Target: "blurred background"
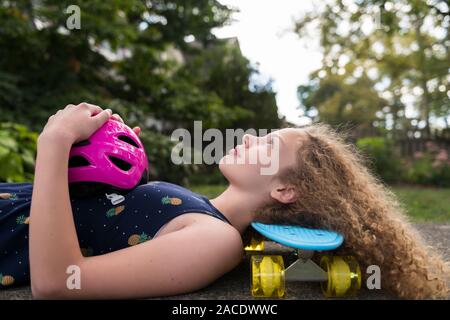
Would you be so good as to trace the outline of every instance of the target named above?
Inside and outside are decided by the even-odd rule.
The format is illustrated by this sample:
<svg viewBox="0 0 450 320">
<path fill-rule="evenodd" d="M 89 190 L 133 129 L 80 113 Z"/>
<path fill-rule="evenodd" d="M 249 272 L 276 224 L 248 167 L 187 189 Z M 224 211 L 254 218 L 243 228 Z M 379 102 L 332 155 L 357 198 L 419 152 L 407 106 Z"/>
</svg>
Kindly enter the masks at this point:
<svg viewBox="0 0 450 320">
<path fill-rule="evenodd" d="M 84 101 L 110 108 L 132 126 L 140 126 L 151 166 L 151 179 L 175 182 L 212 197 L 224 190 L 226 182 L 215 165 L 173 165 L 170 159 L 173 144 L 169 137 L 175 128 L 193 129 L 194 120 L 203 120 L 203 129 L 218 128 L 266 129 L 301 126 L 321 120 L 349 133 L 349 139 L 368 155 L 371 169 L 404 201 L 412 218 L 419 220 L 450 221 L 450 71 L 449 3 L 442 0 L 325 0 L 321 1 L 227 0 L 141 1 L 135 0 L 93 1 L 35 0 L 12 1 L 0 0 L 0 182 L 20 182 L 33 180 L 36 139 L 50 115 L 69 104 L 77 104 Z M 69 29 L 67 22 L 71 15 L 66 9 L 73 4 L 80 8 L 80 29 Z"/>
</svg>

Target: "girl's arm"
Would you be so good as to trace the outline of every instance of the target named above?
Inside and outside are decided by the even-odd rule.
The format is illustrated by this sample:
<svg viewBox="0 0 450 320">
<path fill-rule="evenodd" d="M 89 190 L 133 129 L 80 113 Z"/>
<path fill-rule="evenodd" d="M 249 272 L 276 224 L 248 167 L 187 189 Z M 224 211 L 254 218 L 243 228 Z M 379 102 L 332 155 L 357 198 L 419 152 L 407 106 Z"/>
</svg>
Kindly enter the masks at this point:
<svg viewBox="0 0 450 320">
<path fill-rule="evenodd" d="M 39 137 L 37 151 L 37 155 L 30 216 L 29 239 L 29 248 L 31 283 L 33 295 L 40 296 L 48 294 L 48 290 L 60 286 L 67 278 L 66 270 L 69 265 L 79 265 L 82 256 L 79 246 L 74 224 L 68 189 L 68 159 L 71 146 L 67 139 L 56 136 L 45 135 Z"/>
<path fill-rule="evenodd" d="M 86 139 L 111 117 L 111 110 L 104 110 L 97 106 L 82 103 L 78 105 L 69 105 L 64 109 L 51 116 L 38 139 L 36 164 L 30 213 L 29 242 L 29 250 L 31 285 L 34 294 L 41 295 L 62 285 L 67 277 L 66 270 L 69 266 L 79 264 L 82 256 L 79 246 L 73 219 L 70 201 L 68 183 L 68 161 L 70 149 L 73 143 Z"/>
</svg>

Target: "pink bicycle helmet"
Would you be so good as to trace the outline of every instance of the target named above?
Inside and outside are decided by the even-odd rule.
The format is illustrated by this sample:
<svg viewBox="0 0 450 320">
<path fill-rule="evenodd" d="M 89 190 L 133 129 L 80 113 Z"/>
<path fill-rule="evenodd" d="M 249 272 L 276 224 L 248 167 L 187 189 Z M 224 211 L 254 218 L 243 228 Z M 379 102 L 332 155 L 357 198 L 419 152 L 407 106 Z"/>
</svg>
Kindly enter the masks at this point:
<svg viewBox="0 0 450 320">
<path fill-rule="evenodd" d="M 86 140 L 74 144 L 70 150 L 68 172 L 69 190 L 71 195 L 82 197 L 95 195 L 113 191 L 129 191 L 137 186 L 148 182 L 148 178 L 149 166 L 147 156 L 143 145 L 137 135 L 130 127 L 119 121 L 111 118 L 101 127 Z"/>
</svg>

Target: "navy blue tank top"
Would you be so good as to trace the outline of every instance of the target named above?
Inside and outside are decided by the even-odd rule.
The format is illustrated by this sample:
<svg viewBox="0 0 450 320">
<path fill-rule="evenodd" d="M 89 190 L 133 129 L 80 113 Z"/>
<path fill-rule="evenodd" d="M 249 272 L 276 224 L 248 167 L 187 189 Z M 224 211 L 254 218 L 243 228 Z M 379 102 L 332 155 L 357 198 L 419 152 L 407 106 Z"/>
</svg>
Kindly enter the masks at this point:
<svg viewBox="0 0 450 320">
<path fill-rule="evenodd" d="M 71 204 L 76 231 L 81 251 L 84 256 L 100 255 L 138 244 L 152 239 L 157 233 L 159 229 L 172 219 L 182 214 L 195 212 L 207 214 L 229 223 L 227 219 L 218 209 L 214 207 L 206 196 L 194 192 L 175 184 L 159 181 L 154 181 L 137 187 L 126 193 L 105 193 L 104 195 L 81 199 L 71 198 Z M 33 183 L 0 183 L 0 289 L 29 284 L 28 226 L 31 222 L 29 217 Z"/>
</svg>

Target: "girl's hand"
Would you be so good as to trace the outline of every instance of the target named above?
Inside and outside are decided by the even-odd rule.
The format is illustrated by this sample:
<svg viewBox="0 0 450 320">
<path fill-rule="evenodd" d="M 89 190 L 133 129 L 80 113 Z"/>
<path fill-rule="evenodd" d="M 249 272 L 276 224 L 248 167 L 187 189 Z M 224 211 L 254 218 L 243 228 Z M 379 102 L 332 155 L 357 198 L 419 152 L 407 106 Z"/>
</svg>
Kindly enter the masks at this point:
<svg viewBox="0 0 450 320">
<path fill-rule="evenodd" d="M 112 117 L 113 118 L 123 123 L 124 123 L 124 122 L 120 115 L 116 114 L 113 114 Z M 137 126 L 132 129 L 138 136 L 141 131 L 141 128 Z"/>
<path fill-rule="evenodd" d="M 43 138 L 49 139 L 53 141 L 63 142 L 71 144 L 87 139 L 90 136 L 106 122 L 112 116 L 112 111 L 109 109 L 104 110 L 98 106 L 86 103 L 82 103 L 78 105 L 68 105 L 63 109 L 60 110 L 55 114 L 49 117 L 48 121 L 40 135 L 39 140 Z"/>
</svg>

